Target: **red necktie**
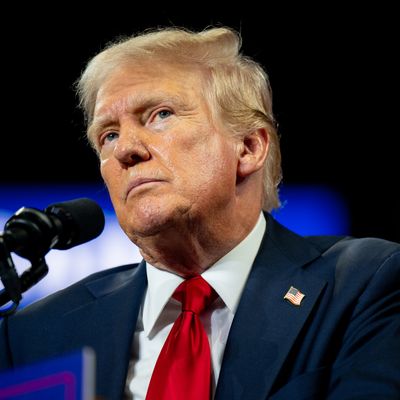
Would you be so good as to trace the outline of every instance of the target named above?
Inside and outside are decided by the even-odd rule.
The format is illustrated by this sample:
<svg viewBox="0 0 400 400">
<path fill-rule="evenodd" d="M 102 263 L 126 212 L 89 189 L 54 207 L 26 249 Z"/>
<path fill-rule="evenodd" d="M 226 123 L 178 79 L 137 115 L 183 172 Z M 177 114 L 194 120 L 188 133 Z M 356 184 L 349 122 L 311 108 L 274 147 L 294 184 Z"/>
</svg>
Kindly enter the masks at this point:
<svg viewBox="0 0 400 400">
<path fill-rule="evenodd" d="M 173 297 L 182 303 L 182 311 L 173 326 L 156 362 L 147 393 L 146 400 L 209 400 L 211 391 L 211 360 L 209 343 L 207 335 L 198 315 L 204 310 L 215 300 L 217 294 L 201 276 L 197 276 L 181 283 L 176 290 Z"/>
</svg>

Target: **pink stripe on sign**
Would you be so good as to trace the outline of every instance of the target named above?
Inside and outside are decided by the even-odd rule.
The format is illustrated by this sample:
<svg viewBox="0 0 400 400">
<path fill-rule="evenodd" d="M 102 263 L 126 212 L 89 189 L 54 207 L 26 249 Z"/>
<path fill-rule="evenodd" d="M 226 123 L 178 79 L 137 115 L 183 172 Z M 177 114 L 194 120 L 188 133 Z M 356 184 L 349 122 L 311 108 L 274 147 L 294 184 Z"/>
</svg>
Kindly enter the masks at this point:
<svg viewBox="0 0 400 400">
<path fill-rule="evenodd" d="M 6 388 L 0 390 L 0 399 L 9 399 L 15 396 L 31 393 L 37 391 L 48 389 L 55 386 L 64 385 L 64 400 L 76 400 L 76 380 L 74 375 L 69 372 L 65 371 L 56 374 L 43 377 Z"/>
</svg>

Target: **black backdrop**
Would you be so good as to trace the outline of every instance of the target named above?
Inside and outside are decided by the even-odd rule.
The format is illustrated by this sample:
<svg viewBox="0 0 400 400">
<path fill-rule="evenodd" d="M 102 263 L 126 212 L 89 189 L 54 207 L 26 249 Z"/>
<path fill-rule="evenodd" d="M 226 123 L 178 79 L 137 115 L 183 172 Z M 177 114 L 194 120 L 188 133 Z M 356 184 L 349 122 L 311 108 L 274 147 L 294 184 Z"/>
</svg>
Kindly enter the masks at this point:
<svg viewBox="0 0 400 400">
<path fill-rule="evenodd" d="M 128 35 L 151 27 L 177 25 L 201 30 L 208 25 L 228 25 L 240 31 L 243 37 L 243 51 L 263 64 L 269 74 L 274 94 L 274 108 L 280 127 L 283 161 L 284 184 L 328 184 L 343 195 L 350 209 L 352 234 L 356 236 L 376 236 L 400 242 L 399 153 L 397 139 L 399 133 L 398 110 L 398 25 L 393 10 L 375 6 L 353 9 L 328 7 L 324 9 L 299 6 L 276 10 L 267 4 L 263 12 L 249 3 L 245 14 L 242 4 L 228 6 L 231 16 L 210 12 L 203 16 L 198 4 L 189 4 L 187 9 L 178 13 L 168 10 L 169 5 L 149 5 L 146 9 L 113 3 L 103 10 L 95 9 L 84 15 L 82 10 L 64 7 L 40 9 L 35 5 L 22 7 L 2 17 L 10 19 L 7 30 L 3 28 L 2 51 L 3 74 L 2 85 L 2 118 L 0 188 L 2 183 L 62 182 L 100 182 L 96 157 L 85 143 L 83 120 L 72 87 L 89 58 L 117 35 Z"/>
</svg>

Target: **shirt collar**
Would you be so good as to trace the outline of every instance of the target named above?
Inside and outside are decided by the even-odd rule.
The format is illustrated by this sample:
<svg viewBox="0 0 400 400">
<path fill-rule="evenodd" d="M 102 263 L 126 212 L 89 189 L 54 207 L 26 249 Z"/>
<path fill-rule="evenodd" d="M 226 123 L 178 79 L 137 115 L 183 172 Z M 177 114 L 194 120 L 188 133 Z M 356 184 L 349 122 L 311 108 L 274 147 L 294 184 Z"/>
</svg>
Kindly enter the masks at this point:
<svg viewBox="0 0 400 400">
<path fill-rule="evenodd" d="M 201 276 L 213 287 L 230 311 L 235 314 L 241 295 L 262 240 L 266 226 L 266 221 L 262 212 L 255 226 L 245 239 L 208 269 Z M 158 269 L 147 262 L 146 267 L 148 286 L 143 307 L 143 327 L 147 337 L 153 328 L 162 311 L 176 289 L 184 279 L 179 276 L 169 272 Z"/>
</svg>

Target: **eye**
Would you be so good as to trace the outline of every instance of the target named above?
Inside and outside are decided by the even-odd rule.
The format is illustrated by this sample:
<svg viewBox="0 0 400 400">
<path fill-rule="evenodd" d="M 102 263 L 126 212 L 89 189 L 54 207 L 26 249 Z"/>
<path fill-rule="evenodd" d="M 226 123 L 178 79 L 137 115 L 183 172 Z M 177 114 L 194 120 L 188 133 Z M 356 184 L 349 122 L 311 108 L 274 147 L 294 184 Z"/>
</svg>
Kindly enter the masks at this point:
<svg viewBox="0 0 400 400">
<path fill-rule="evenodd" d="M 110 131 L 112 132 L 108 132 L 102 136 L 100 140 L 100 144 L 103 145 L 107 143 L 111 142 L 119 137 L 119 133 L 114 131 Z"/>
<path fill-rule="evenodd" d="M 171 116 L 172 114 L 173 113 L 169 110 L 167 109 L 163 109 L 159 111 L 158 111 L 155 116 L 155 119 L 159 118 L 160 119 L 165 119 Z"/>
</svg>

